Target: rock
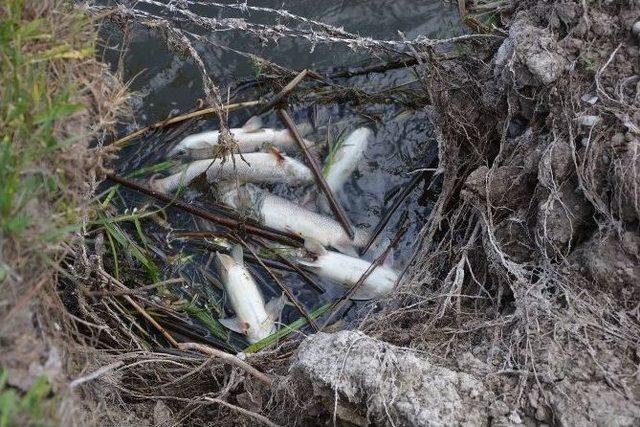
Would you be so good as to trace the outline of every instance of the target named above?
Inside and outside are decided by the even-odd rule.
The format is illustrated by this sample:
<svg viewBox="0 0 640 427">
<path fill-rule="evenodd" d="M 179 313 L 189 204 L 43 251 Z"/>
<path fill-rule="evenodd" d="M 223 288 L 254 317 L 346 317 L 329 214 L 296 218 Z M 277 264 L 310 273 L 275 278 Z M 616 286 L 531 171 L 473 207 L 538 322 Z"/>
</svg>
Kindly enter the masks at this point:
<svg viewBox="0 0 640 427">
<path fill-rule="evenodd" d="M 501 79 L 506 85 L 515 82 L 517 87 L 547 85 L 557 80 L 567 65 L 566 55 L 555 39 L 552 33 L 545 29 L 535 27 L 523 20 L 519 20 L 510 27 L 509 36 L 500 47 L 495 57 L 494 76 Z"/>
<path fill-rule="evenodd" d="M 582 101 L 591 105 L 593 105 L 598 101 L 598 97 L 595 93 L 589 92 L 590 93 L 585 93 L 581 98 Z"/>
<path fill-rule="evenodd" d="M 640 38 L 640 21 L 636 21 L 632 26 L 632 33 L 638 38 Z"/>
<path fill-rule="evenodd" d="M 579 117 L 578 120 L 581 126 L 590 127 L 592 127 L 599 123 L 601 120 L 599 116 L 589 115 L 586 115 Z"/>
<path fill-rule="evenodd" d="M 562 252 L 574 242 L 592 214 L 592 207 L 581 194 L 577 194 L 573 182 L 566 182 L 555 191 L 551 192 L 548 197 L 539 204 L 537 220 L 537 234 L 547 246 L 550 254 L 557 252 Z"/>
<path fill-rule="evenodd" d="M 357 424 L 429 426 L 438 425 L 489 425 L 488 409 L 493 396 L 480 381 L 468 374 L 451 370 L 437 365 L 407 349 L 402 349 L 369 337 L 359 332 L 343 331 L 332 334 L 319 333 L 309 338 L 300 345 L 297 357 L 291 368 L 289 381 L 292 386 L 298 388 L 294 395 L 301 396 L 307 401 L 312 398 L 321 400 L 331 414 L 337 399 L 336 413 L 340 418 Z"/>
</svg>

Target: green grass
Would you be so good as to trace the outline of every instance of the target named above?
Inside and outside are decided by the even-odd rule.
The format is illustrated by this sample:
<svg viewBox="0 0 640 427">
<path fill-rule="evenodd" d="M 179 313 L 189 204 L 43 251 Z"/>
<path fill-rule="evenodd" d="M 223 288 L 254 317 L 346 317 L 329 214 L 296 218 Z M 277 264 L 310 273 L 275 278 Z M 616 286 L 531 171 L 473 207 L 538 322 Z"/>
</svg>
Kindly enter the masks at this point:
<svg viewBox="0 0 640 427">
<path fill-rule="evenodd" d="M 66 225 L 76 220 L 76 212 L 67 191 L 64 168 L 52 163 L 57 152 L 74 142 L 73 138 L 56 131 L 57 126 L 83 108 L 77 101 L 77 89 L 72 80 L 60 76 L 54 83 L 51 78 L 51 65 L 56 63 L 89 57 L 93 55 L 93 39 L 81 41 L 73 35 L 69 37 L 59 37 L 61 31 L 76 31 L 80 33 L 85 31 L 87 20 L 71 13 L 63 24 L 41 17 L 34 19 L 27 15 L 28 6 L 34 4 L 23 0 L 5 0 L 0 9 L 0 184 L 0 233 L 9 238 L 20 238 L 28 233 L 30 238 L 34 237 L 32 232 L 36 230 L 36 239 L 43 234 L 43 230 Z M 45 212 L 41 209 L 34 209 L 34 205 L 46 205 L 51 214 L 47 222 L 39 215 Z"/>
<path fill-rule="evenodd" d="M 90 19 L 71 2 L 60 0 L 1 0 L 0 5 L 0 319 L 10 312 L 16 299 L 27 294 L 36 281 L 45 280 L 40 293 L 55 293 L 54 267 L 64 255 L 60 243 L 70 241 L 71 236 L 92 213 L 85 200 L 86 183 L 98 154 L 88 152 L 89 129 L 85 125 L 106 124 L 89 107 L 95 102 L 103 112 L 110 101 L 108 91 L 102 87 L 93 87 L 104 99 L 88 95 L 87 87 L 99 84 L 103 69 L 94 60 L 95 29 Z M 26 425 L 56 425 L 56 396 L 52 394 L 52 386 L 44 378 L 37 378 L 29 390 L 22 391 L 6 385 L 7 373 L 0 366 L 0 427 Z M 3 340 L 2 352 L 10 358 L 14 343 Z M 58 313 L 51 311 L 37 313 L 52 320 Z"/>
<path fill-rule="evenodd" d="M 346 138 L 346 129 L 339 134 L 334 143 L 328 142 L 329 146 L 328 152 L 323 168 L 323 176 L 326 178 L 334 162 L 336 155 L 338 151 L 343 145 Z"/>
<path fill-rule="evenodd" d="M 309 322 L 303 317 L 300 318 L 288 325 L 285 325 L 279 328 L 276 332 L 256 343 L 250 345 L 244 349 L 244 353 L 255 353 L 276 342 L 286 337 L 290 334 L 300 329 Z M 327 303 L 310 312 L 309 315 L 313 320 L 321 316 L 331 307 L 332 303 Z"/>
<path fill-rule="evenodd" d="M 209 306 L 202 307 L 198 305 L 195 298 L 183 306 L 183 310 L 190 316 L 198 320 L 206 326 L 213 335 L 224 341 L 228 341 L 229 337 L 229 331 L 221 324 L 218 321 L 212 314 L 214 312 L 219 315 L 222 309 L 214 301 L 213 303 L 217 305 L 213 307 Z M 210 300 L 209 305 L 213 302 Z"/>
<path fill-rule="evenodd" d="M 46 426 L 53 425 L 52 420 L 56 410 L 56 399 L 51 393 L 51 385 L 45 377 L 38 377 L 26 393 L 20 393 L 15 389 L 8 386 L 7 383 L 8 371 L 0 366 L 0 427 L 10 427 L 24 425 Z"/>
</svg>

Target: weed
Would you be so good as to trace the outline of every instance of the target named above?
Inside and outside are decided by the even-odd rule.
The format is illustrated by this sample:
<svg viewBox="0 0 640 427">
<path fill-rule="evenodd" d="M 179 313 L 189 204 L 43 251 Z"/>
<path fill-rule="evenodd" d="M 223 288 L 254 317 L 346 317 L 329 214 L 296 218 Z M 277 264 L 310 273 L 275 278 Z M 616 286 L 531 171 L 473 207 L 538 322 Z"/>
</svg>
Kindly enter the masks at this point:
<svg viewBox="0 0 640 427">
<path fill-rule="evenodd" d="M 17 390 L 10 387 L 7 384 L 8 371 L 0 366 L 0 427 L 7 427 L 19 425 L 34 425 L 43 426 L 52 425 L 46 420 L 50 419 L 55 410 L 56 399 L 49 396 L 51 393 L 51 386 L 46 377 L 38 377 L 28 391 L 21 395 Z"/>
</svg>

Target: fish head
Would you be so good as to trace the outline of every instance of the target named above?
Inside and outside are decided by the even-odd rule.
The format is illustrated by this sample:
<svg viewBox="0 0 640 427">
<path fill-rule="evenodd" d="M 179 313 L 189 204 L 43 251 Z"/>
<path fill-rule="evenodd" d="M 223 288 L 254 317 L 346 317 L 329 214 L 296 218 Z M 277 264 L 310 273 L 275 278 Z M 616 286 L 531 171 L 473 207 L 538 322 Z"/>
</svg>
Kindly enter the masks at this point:
<svg viewBox="0 0 640 427">
<path fill-rule="evenodd" d="M 236 260 L 232 256 L 218 252 L 216 252 L 216 266 L 223 283 L 227 283 L 229 275 L 229 271 L 235 266 L 237 265 Z"/>
<path fill-rule="evenodd" d="M 276 297 L 272 299 L 266 304 L 265 309 L 267 316 L 263 321 L 255 325 L 250 325 L 246 331 L 244 332 L 249 342 L 254 343 L 263 339 L 277 331 L 276 322 L 280 317 L 282 311 L 286 302 L 286 297 L 283 293 L 280 297 Z"/>
</svg>

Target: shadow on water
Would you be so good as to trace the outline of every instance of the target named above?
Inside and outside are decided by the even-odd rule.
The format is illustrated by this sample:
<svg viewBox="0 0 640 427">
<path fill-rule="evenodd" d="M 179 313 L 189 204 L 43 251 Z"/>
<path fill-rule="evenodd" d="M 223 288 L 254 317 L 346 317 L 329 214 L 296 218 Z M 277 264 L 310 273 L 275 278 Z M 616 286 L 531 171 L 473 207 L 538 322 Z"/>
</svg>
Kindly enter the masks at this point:
<svg viewBox="0 0 640 427">
<path fill-rule="evenodd" d="M 408 107 L 399 103 L 361 104 L 349 102 L 291 106 L 296 123 L 311 122 L 315 131 L 308 138 L 322 145 L 319 158 L 324 159 L 328 140 L 333 143 L 342 134 L 363 125 L 371 127 L 376 134 L 357 169 L 338 196 L 352 223 L 372 229 L 392 202 L 393 197 L 412 179 L 412 172 L 432 163 L 438 151 L 431 130 L 428 109 Z M 461 32 L 454 7 L 439 1 L 298 1 L 262 1 L 260 5 L 278 8 L 345 28 L 353 32 L 378 38 L 397 39 L 400 30 L 409 38 L 422 34 L 431 37 L 443 37 L 457 34 Z M 130 29 L 130 42 L 123 58 L 125 78 L 133 78 L 132 87 L 140 96 L 135 123 L 124 131 L 194 109 L 202 95 L 201 78 L 195 65 L 169 51 L 160 36 L 141 27 Z M 211 251 L 193 242 L 167 238 L 167 227 L 152 221 L 144 221 L 145 233 L 165 257 L 161 280 L 182 275 L 189 283 L 178 290 L 187 296 L 199 295 L 198 301 L 207 301 L 221 311 L 224 304 L 220 290 L 212 283 L 218 280 Z M 327 70 L 371 62 L 371 58 L 351 52 L 347 48 L 319 46 L 311 51 L 309 45 L 292 38 L 260 46 L 253 38 L 221 33 L 215 35 L 217 43 L 239 50 L 256 53 L 290 69 L 306 68 Z M 218 128 L 217 118 L 211 117 L 148 133 L 121 152 L 115 165 L 117 174 L 124 175 L 165 160 L 167 151 L 187 134 Z M 381 247 L 395 236 L 397 219 L 407 211 L 409 229 L 392 255 L 391 264 L 401 271 L 410 257 L 422 225 L 431 209 L 434 199 L 425 192 L 431 181 L 425 180 L 406 200 L 377 241 Z M 220 87 L 224 88 L 240 80 L 254 78 L 257 71 L 244 57 L 204 46 L 201 53 Z M 335 80 L 339 84 L 378 93 L 397 87 L 409 92 L 420 90 L 420 83 L 411 67 Z M 318 279 L 326 291 L 320 295 L 294 273 L 281 271 L 282 280 L 309 310 L 333 300 L 344 292 L 344 288 L 330 282 Z M 168 209 L 166 219 L 173 232 L 211 229 L 210 225 L 176 209 Z M 205 209 L 214 202 L 209 187 L 201 182 L 186 189 L 179 197 Z M 266 187 L 287 199 L 299 201 L 316 191 L 314 186 L 292 188 L 283 184 Z M 249 265 L 267 299 L 281 293 L 261 267 Z M 140 206 L 149 200 L 133 192 L 120 190 L 122 197 L 114 201 L 121 212 Z M 122 33 L 110 22 L 102 30 L 108 47 L 121 47 Z M 240 127 L 256 111 L 240 110 L 229 115 L 229 127 Z M 256 99 L 264 94 L 259 89 L 249 88 L 239 92 L 230 101 Z M 197 12 L 205 16 L 222 17 L 223 12 L 200 1 Z M 295 308 L 286 306 L 281 321 L 287 325 L 300 317 Z M 275 114 L 271 112 L 264 116 L 265 126 L 283 128 Z M 105 49 L 104 57 L 113 64 L 117 64 L 119 53 L 114 49 Z M 274 23 L 254 12 L 250 17 L 253 22 Z M 195 322 L 193 328 L 201 335 L 207 330 Z M 243 343 L 234 337 L 231 345 L 241 348 Z M 375 258 L 375 249 L 365 256 L 370 260 Z M 354 319 L 356 310 L 351 310 L 348 317 Z M 302 160 L 300 153 L 287 153 Z M 225 10 L 224 17 L 234 16 Z M 214 319 L 222 314 L 213 312 Z"/>
</svg>

